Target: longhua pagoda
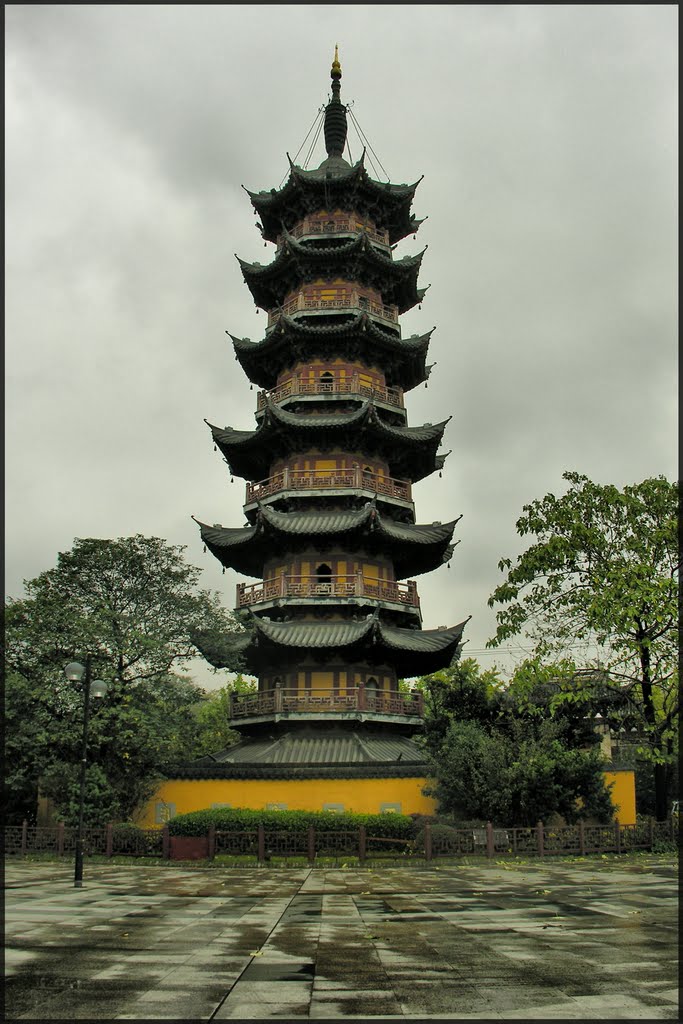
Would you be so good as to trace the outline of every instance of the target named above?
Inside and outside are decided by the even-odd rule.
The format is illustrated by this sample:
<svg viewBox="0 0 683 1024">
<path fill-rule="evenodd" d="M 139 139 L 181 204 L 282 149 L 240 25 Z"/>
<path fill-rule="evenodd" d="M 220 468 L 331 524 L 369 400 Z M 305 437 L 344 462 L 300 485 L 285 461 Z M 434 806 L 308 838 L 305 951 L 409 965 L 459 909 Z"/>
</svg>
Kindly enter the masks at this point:
<svg viewBox="0 0 683 1024">
<path fill-rule="evenodd" d="M 233 699 L 230 724 L 241 732 L 242 742 L 188 766 L 157 795 L 157 818 L 212 805 L 319 810 L 430 812 L 435 804 L 424 793 L 426 761 L 413 737 L 422 727 L 422 697 L 399 690 L 399 680 L 443 669 L 457 656 L 465 622 L 449 628 L 423 629 L 416 576 L 433 571 L 451 558 L 456 521 L 417 524 L 412 485 L 441 470 L 446 457 L 439 450 L 447 421 L 409 426 L 403 396 L 427 379 L 430 333 L 402 338 L 399 317 L 422 301 L 418 278 L 423 253 L 394 260 L 395 245 L 419 229 L 411 208 L 417 185 L 383 183 L 368 176 L 362 156 L 354 165 L 346 160 L 347 111 L 340 97 L 342 70 L 335 51 L 330 100 L 324 111 L 325 160 L 313 171 L 292 164 L 283 188 L 248 193 L 264 240 L 275 245 L 275 256 L 268 265 L 238 261 L 255 305 L 267 314 L 265 337 L 257 342 L 230 336 L 237 361 L 258 391 L 254 430 L 209 424 L 213 441 L 233 476 L 246 480 L 245 526 L 234 528 L 198 523 L 204 545 L 224 566 L 256 581 L 237 584 L 237 609 L 248 614 L 241 652 L 246 672 L 258 677 L 258 693 Z M 203 653 L 215 667 L 232 667 L 218 645 L 204 642 Z"/>
</svg>

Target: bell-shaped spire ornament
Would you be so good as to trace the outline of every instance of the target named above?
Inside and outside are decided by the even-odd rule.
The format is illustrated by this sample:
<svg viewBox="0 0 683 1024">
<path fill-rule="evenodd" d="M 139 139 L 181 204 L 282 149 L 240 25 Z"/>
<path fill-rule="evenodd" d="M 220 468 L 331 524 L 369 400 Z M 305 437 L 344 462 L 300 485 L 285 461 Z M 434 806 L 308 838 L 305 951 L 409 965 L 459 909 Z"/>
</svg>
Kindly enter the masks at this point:
<svg viewBox="0 0 683 1024">
<path fill-rule="evenodd" d="M 335 54 L 331 69 L 332 89 L 332 99 L 325 109 L 324 126 L 325 145 L 328 157 L 342 157 L 346 143 L 347 129 L 346 109 L 340 99 L 341 79 L 342 75 L 340 63 L 338 57 L 338 46 L 335 44 Z"/>
</svg>

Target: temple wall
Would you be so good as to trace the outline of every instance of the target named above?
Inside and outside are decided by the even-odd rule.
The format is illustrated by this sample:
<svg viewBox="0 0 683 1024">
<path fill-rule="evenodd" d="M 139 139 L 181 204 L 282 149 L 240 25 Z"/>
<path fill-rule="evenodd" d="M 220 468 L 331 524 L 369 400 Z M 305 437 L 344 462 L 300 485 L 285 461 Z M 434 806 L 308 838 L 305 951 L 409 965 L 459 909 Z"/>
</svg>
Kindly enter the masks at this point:
<svg viewBox="0 0 683 1024">
<path fill-rule="evenodd" d="M 379 813 L 390 810 L 405 814 L 414 813 L 432 814 L 435 810 L 435 800 L 423 795 L 422 790 L 428 780 L 424 778 L 355 778 L 351 779 L 233 779 L 169 780 L 163 783 L 152 798 L 141 810 L 134 820 L 143 827 L 154 827 L 165 823 L 160 819 L 165 804 L 170 816 L 208 808 L 215 804 L 242 808 L 269 809 L 269 805 L 277 805 L 275 809 L 323 811 L 329 805 L 334 805 L 334 809 L 358 813 Z"/>
<path fill-rule="evenodd" d="M 606 785 L 613 784 L 610 794 L 613 804 L 618 807 L 616 817 L 620 824 L 635 824 L 636 816 L 635 771 L 628 769 L 618 769 L 604 772 Z"/>
<path fill-rule="evenodd" d="M 286 558 L 282 556 L 264 563 L 264 580 L 270 580 L 279 575 L 284 575 L 315 579 L 318 575 L 317 570 L 324 565 L 329 567 L 332 576 L 354 576 L 360 572 L 366 580 L 380 580 L 393 582 L 395 578 L 392 563 L 387 559 L 374 558 L 360 554 L 352 555 L 338 547 L 324 552 L 319 550 L 299 553 Z"/>
<path fill-rule="evenodd" d="M 302 666 L 300 661 L 299 666 L 289 669 L 280 667 L 261 673 L 259 683 L 259 690 L 273 690 L 278 680 L 282 689 L 295 690 L 302 696 L 309 694 L 323 694 L 331 692 L 344 696 L 354 693 L 359 683 L 367 684 L 375 681 L 377 693 L 396 693 L 398 689 L 396 674 L 392 669 L 386 666 L 352 665 L 332 661 L 324 666 Z"/>
<path fill-rule="evenodd" d="M 350 472 L 358 466 L 380 476 L 390 476 L 388 463 L 375 457 L 369 457 L 358 451 L 352 452 L 337 450 L 327 451 L 311 448 L 308 452 L 274 460 L 270 469 L 270 475 L 274 475 L 286 469 L 293 471 L 306 472 L 316 471 L 331 474 L 335 472 Z"/>
<path fill-rule="evenodd" d="M 295 372 L 302 383 L 309 384 L 320 381 L 324 374 L 331 374 L 336 381 L 344 382 L 349 381 L 357 375 L 359 384 L 369 387 L 383 387 L 386 383 L 384 374 L 376 367 L 371 367 L 359 362 L 353 362 L 339 358 L 334 360 L 313 359 L 304 361 L 300 360 L 294 362 L 277 377 L 277 385 L 290 380 Z"/>
<path fill-rule="evenodd" d="M 379 813 L 390 810 L 405 814 L 415 813 L 432 814 L 436 813 L 436 801 L 421 792 L 429 780 L 422 778 L 341 779 L 201 779 L 197 780 L 171 779 L 161 784 L 152 798 L 140 810 L 134 819 L 143 827 L 161 826 L 169 817 L 218 805 L 227 805 L 237 808 L 302 810 L 319 811 L 330 808 L 358 813 Z M 611 792 L 612 802 L 619 805 L 616 816 L 621 825 L 635 824 L 635 789 L 634 772 L 630 770 L 604 772 L 606 784 L 615 783 Z"/>
</svg>

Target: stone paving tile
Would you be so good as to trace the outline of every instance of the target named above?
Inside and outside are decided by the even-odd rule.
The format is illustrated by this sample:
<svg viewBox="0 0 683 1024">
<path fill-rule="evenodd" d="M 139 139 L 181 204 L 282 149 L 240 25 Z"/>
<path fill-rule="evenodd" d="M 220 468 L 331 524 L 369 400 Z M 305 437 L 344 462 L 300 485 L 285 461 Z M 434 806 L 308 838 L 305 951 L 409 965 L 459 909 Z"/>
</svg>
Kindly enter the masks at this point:
<svg viewBox="0 0 683 1024">
<path fill-rule="evenodd" d="M 633 866 L 553 863 L 501 867 L 495 863 L 429 870 L 236 870 L 88 866 L 85 888 L 74 891 L 70 872 L 58 866 L 10 863 L 8 873 L 8 1019 L 217 1019 L 299 1018 L 562 1019 L 673 1019 L 677 1018 L 675 869 L 660 857 Z"/>
</svg>

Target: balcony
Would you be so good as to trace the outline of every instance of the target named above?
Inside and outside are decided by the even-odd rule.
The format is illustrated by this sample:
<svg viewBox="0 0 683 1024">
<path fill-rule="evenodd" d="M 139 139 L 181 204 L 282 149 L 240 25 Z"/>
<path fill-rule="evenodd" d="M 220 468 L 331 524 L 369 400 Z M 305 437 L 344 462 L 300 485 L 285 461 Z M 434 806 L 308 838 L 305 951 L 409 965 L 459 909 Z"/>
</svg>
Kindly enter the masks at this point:
<svg viewBox="0 0 683 1024">
<path fill-rule="evenodd" d="M 243 583 L 237 585 L 237 608 L 242 608 L 283 598 L 324 599 L 367 598 L 419 610 L 419 598 L 415 581 L 400 582 L 380 580 L 359 573 L 332 576 L 323 578 L 310 575 L 282 575 L 250 585 Z"/>
<path fill-rule="evenodd" d="M 404 409 L 403 392 L 401 388 L 389 388 L 378 383 L 374 384 L 361 380 L 358 374 L 354 374 L 350 378 L 329 380 L 302 380 L 298 375 L 294 375 L 269 391 L 259 391 L 257 398 L 257 411 L 263 410 L 268 399 L 276 403 L 295 397 L 304 396 L 349 395 L 372 399 L 399 409 Z"/>
<path fill-rule="evenodd" d="M 303 314 L 349 313 L 355 315 L 361 312 L 367 312 L 374 318 L 392 327 L 398 327 L 398 307 L 394 305 L 385 305 L 373 301 L 361 295 L 353 294 L 349 297 L 324 298 L 315 296 L 307 298 L 300 294 L 290 300 L 280 309 L 272 310 L 268 313 L 267 330 L 271 329 L 279 321 L 281 313 L 293 317 Z"/>
<path fill-rule="evenodd" d="M 405 696 L 394 693 L 376 693 L 361 684 L 349 694 L 343 695 L 321 690 L 303 694 L 298 689 L 277 688 L 272 690 L 249 695 L 230 694 L 230 720 L 236 722 L 248 719 L 269 718 L 302 714 L 308 717 L 326 718 L 337 715 L 348 717 L 366 713 L 373 717 L 388 716 L 406 718 L 416 723 L 423 715 L 423 698 L 421 693 Z"/>
<path fill-rule="evenodd" d="M 317 218 L 306 218 L 289 232 L 294 238 L 299 239 L 310 237 L 314 238 L 329 235 L 333 236 L 337 234 L 354 234 L 364 230 L 370 240 L 390 250 L 390 243 L 388 231 L 378 229 L 370 222 L 346 216 L 336 216 L 325 220 Z M 277 249 L 281 248 L 285 237 L 281 235 L 277 240 Z"/>
<path fill-rule="evenodd" d="M 278 493 L 291 491 L 308 492 L 350 490 L 367 492 L 371 495 L 377 494 L 406 503 L 412 503 L 411 483 L 373 473 L 362 471 L 360 466 L 345 470 L 295 470 L 285 469 L 262 481 L 246 484 L 246 505 L 250 504 Z"/>
</svg>

